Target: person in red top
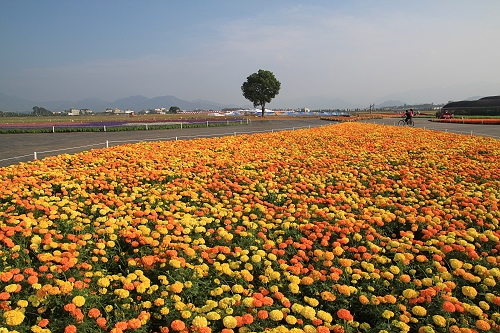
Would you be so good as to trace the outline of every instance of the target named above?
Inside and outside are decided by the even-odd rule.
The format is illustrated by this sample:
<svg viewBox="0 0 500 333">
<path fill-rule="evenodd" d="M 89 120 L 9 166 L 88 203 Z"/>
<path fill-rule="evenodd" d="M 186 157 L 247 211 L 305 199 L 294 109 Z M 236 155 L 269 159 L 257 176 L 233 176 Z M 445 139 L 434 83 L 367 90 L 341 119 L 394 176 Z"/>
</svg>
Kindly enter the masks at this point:
<svg viewBox="0 0 500 333">
<path fill-rule="evenodd" d="M 413 115 L 413 111 L 411 108 L 410 110 L 406 110 L 405 114 L 406 118 L 405 120 L 408 124 L 412 119 Z"/>
</svg>

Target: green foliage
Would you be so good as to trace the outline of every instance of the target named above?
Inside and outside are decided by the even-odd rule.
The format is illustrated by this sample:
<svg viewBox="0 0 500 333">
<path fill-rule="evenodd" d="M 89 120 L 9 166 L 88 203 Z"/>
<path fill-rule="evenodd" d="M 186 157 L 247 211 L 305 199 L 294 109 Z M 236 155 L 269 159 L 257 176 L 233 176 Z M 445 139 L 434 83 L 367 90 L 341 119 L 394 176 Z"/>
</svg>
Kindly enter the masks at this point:
<svg viewBox="0 0 500 333">
<path fill-rule="evenodd" d="M 261 106 L 262 108 L 262 116 L 264 116 L 265 107 L 266 103 L 270 103 L 273 98 L 278 94 L 281 86 L 281 83 L 277 80 L 272 72 L 265 70 L 259 69 L 258 73 L 254 73 L 247 77 L 247 81 L 243 83 L 241 87 L 244 97 L 253 103 L 254 107 Z"/>
<path fill-rule="evenodd" d="M 42 107 L 34 106 L 33 109 L 33 115 L 38 116 L 43 116 L 52 115 L 53 113 L 53 112 Z"/>
<path fill-rule="evenodd" d="M 176 106 L 171 106 L 168 112 L 168 113 L 172 114 L 176 114 L 176 113 L 180 112 L 180 108 Z"/>
</svg>

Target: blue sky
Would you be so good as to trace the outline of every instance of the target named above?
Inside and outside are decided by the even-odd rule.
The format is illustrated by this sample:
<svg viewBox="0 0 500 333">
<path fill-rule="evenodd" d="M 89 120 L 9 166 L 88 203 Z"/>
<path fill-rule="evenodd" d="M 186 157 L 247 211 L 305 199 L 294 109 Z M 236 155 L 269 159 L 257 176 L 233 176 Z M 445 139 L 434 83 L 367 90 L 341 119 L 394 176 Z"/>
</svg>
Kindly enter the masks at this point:
<svg viewBox="0 0 500 333">
<path fill-rule="evenodd" d="M 438 103 L 478 96 L 500 95 L 500 19 L 500 0 L 466 1 L 426 1 L 294 1 L 228 1 L 148 1 L 0 0 L 0 93 L 38 101 L 98 98 L 109 101 L 133 95 L 152 97 L 170 95 L 187 100 L 203 99 L 220 103 L 240 105 L 249 104 L 242 95 L 240 87 L 248 75 L 261 69 L 271 70 L 282 84 L 280 94 L 271 102 L 270 107 L 300 107 L 297 103 L 311 96 L 342 100 L 364 105 L 389 99 L 400 99 L 407 103 L 431 102 Z"/>
</svg>

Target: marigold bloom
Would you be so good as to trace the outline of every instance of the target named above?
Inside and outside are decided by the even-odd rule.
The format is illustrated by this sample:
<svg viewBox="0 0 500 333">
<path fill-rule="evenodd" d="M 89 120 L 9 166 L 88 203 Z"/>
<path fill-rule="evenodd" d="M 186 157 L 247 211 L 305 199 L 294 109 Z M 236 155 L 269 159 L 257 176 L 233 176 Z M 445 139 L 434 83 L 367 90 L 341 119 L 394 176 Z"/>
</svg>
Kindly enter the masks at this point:
<svg viewBox="0 0 500 333">
<path fill-rule="evenodd" d="M 274 321 L 278 321 L 282 320 L 284 316 L 282 311 L 281 310 L 273 309 L 269 314 L 269 318 Z"/>
<path fill-rule="evenodd" d="M 481 319 L 476 321 L 476 327 L 481 330 L 484 331 L 490 331 L 491 327 L 491 325 L 486 321 Z"/>
<path fill-rule="evenodd" d="M 443 317 L 439 315 L 435 315 L 432 317 L 434 324 L 436 324 L 437 326 L 444 327 L 446 326 L 446 319 Z"/>
<path fill-rule="evenodd" d="M 348 311 L 350 310 L 343 309 L 341 309 L 337 311 L 337 316 L 341 319 L 348 321 L 354 320 L 352 314 Z"/>
<path fill-rule="evenodd" d="M 446 302 L 443 302 L 442 307 L 446 312 L 452 313 L 456 311 L 455 305 L 452 302 L 448 301 L 444 301 Z"/>
<path fill-rule="evenodd" d="M 17 310 L 11 310 L 4 312 L 3 316 L 5 319 L 6 324 L 10 326 L 15 326 L 19 325 L 24 321 L 25 315 L 21 312 Z"/>
<path fill-rule="evenodd" d="M 171 328 L 175 331 L 181 331 L 185 329 L 186 327 L 185 323 L 183 321 L 179 320 L 175 319 L 177 320 L 173 320 L 171 324 Z"/>
<path fill-rule="evenodd" d="M 224 327 L 231 329 L 232 329 L 236 327 L 238 323 L 236 318 L 232 316 L 227 316 L 223 318 L 223 323 Z"/>
<path fill-rule="evenodd" d="M 474 299 L 477 295 L 477 291 L 474 287 L 470 286 L 463 286 L 461 290 L 464 295 L 472 299 Z"/>
<path fill-rule="evenodd" d="M 72 299 L 72 303 L 78 307 L 80 307 L 84 305 L 85 303 L 85 298 L 82 296 L 76 296 Z"/>
<path fill-rule="evenodd" d="M 412 308 L 412 313 L 417 316 L 425 316 L 427 314 L 427 310 L 424 307 L 420 306 L 417 305 Z"/>
<path fill-rule="evenodd" d="M 72 325 L 69 325 L 65 327 L 64 333 L 76 333 L 77 331 L 77 330 L 76 326 Z"/>
</svg>

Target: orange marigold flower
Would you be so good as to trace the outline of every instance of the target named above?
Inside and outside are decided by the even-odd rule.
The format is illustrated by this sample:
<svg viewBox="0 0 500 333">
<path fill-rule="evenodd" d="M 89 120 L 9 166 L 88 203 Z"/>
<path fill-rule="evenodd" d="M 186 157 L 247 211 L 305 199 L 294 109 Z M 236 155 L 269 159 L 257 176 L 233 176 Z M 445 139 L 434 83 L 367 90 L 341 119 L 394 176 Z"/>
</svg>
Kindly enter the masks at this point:
<svg viewBox="0 0 500 333">
<path fill-rule="evenodd" d="M 97 308 L 93 308 L 89 310 L 88 315 L 91 318 L 98 318 L 100 315 L 100 310 L 97 309 Z"/>
<path fill-rule="evenodd" d="M 442 307 L 445 311 L 451 313 L 456 311 L 455 305 L 449 301 L 445 301 L 444 303 L 443 301 Z"/>
<path fill-rule="evenodd" d="M 257 314 L 258 318 L 262 320 L 267 319 L 268 317 L 268 312 L 265 310 L 259 310 Z"/>
<path fill-rule="evenodd" d="M 76 333 L 77 331 L 77 330 L 76 326 L 72 325 L 69 325 L 65 327 L 64 333 Z"/>
<path fill-rule="evenodd" d="M 330 333 L 330 329 L 328 327 L 324 326 L 319 326 L 316 328 L 316 332 L 319 333 Z"/>
<path fill-rule="evenodd" d="M 135 318 L 131 319 L 127 322 L 127 327 L 130 329 L 137 329 L 141 327 L 142 325 L 141 321 L 139 319 Z"/>
<path fill-rule="evenodd" d="M 490 324 L 486 321 L 481 319 L 476 321 L 476 327 L 481 330 L 484 331 L 489 331 L 491 328 Z"/>
<path fill-rule="evenodd" d="M 173 320 L 171 324 L 171 328 L 175 331 L 181 331 L 185 329 L 186 327 L 185 323 L 183 321 L 179 320 Z"/>
<path fill-rule="evenodd" d="M 337 316 L 341 319 L 349 321 L 352 321 L 353 319 L 353 317 L 349 311 L 350 310 L 343 309 L 341 309 L 337 311 Z"/>
</svg>

